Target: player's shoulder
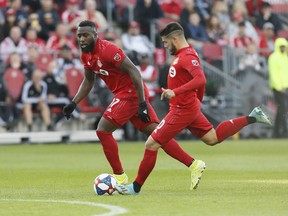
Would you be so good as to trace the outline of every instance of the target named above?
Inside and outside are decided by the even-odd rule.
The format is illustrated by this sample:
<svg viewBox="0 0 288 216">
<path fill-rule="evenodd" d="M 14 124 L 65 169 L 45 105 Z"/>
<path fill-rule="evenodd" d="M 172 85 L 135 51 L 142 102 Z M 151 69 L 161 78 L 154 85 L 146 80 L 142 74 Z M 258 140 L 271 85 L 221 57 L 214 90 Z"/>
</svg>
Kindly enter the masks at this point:
<svg viewBox="0 0 288 216">
<path fill-rule="evenodd" d="M 108 50 L 111 49 L 115 49 L 116 47 L 116 45 L 106 40 L 98 39 L 98 48 L 101 50 L 105 50 L 107 53 L 107 48 Z"/>
</svg>

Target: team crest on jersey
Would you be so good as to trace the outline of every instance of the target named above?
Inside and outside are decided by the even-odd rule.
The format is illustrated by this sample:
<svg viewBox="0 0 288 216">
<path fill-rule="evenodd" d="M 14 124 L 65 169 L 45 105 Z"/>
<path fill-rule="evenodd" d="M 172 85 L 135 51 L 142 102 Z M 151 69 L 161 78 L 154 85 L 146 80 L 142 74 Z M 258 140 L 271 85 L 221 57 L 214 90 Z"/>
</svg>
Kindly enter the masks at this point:
<svg viewBox="0 0 288 216">
<path fill-rule="evenodd" d="M 199 62 L 196 60 L 192 60 L 192 64 L 195 66 L 199 66 Z"/>
<path fill-rule="evenodd" d="M 169 76 L 173 78 L 174 77 L 176 76 L 176 70 L 172 65 L 169 69 Z"/>
<path fill-rule="evenodd" d="M 172 65 L 176 65 L 178 63 L 179 59 L 179 57 L 178 57 L 173 61 Z"/>
<path fill-rule="evenodd" d="M 121 59 L 121 57 L 119 53 L 117 53 L 114 57 L 115 62 L 116 61 L 120 61 Z"/>
<path fill-rule="evenodd" d="M 97 63 L 97 65 L 101 68 L 103 64 L 102 64 L 100 60 L 98 58 Z"/>
</svg>

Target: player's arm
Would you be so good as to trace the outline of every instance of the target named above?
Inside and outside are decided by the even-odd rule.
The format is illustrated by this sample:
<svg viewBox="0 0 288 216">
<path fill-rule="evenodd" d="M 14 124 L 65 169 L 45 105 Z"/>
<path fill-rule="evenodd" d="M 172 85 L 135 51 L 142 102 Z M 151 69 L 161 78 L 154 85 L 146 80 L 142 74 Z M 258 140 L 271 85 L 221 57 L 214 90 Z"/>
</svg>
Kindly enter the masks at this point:
<svg viewBox="0 0 288 216">
<path fill-rule="evenodd" d="M 183 94 L 192 91 L 197 91 L 197 96 L 201 102 L 203 95 L 201 97 L 201 94 L 204 94 L 204 90 L 206 83 L 206 79 L 204 73 L 201 68 L 197 68 L 192 71 L 193 80 L 192 78 L 190 81 L 183 85 L 179 87 L 172 90 L 170 89 L 162 89 L 161 100 L 164 98 L 166 98 L 170 99 L 180 94 Z M 198 91 L 200 88 L 201 92 L 199 94 Z"/>
<path fill-rule="evenodd" d="M 131 61 L 130 59 L 126 57 L 122 62 L 120 66 L 119 67 L 120 70 L 126 73 L 128 73 L 136 89 L 136 91 L 138 95 L 139 103 L 145 102 L 144 88 L 142 79 L 141 75 L 139 71 Z"/>
<path fill-rule="evenodd" d="M 74 104 L 77 104 L 88 95 L 92 88 L 94 83 L 95 76 L 94 72 L 88 69 L 85 69 L 84 74 L 84 78 L 78 90 L 78 91 L 74 97 L 72 101 L 76 103 Z"/>
<path fill-rule="evenodd" d="M 147 104 L 145 100 L 144 89 L 143 83 L 141 75 L 139 71 L 131 61 L 129 58 L 125 57 L 125 58 L 122 62 L 119 67 L 120 70 L 126 72 L 124 73 L 128 73 L 136 89 L 138 96 L 139 103 L 138 114 L 139 118 L 144 122 L 149 122 L 151 121 L 148 110 Z"/>
<path fill-rule="evenodd" d="M 86 97 L 92 88 L 94 83 L 95 75 L 93 71 L 86 69 L 85 68 L 84 77 L 84 78 L 78 90 L 71 103 L 64 106 L 63 111 L 64 114 L 68 121 L 68 119 L 70 119 L 72 113 L 76 107 L 76 106 L 82 99 Z"/>
</svg>

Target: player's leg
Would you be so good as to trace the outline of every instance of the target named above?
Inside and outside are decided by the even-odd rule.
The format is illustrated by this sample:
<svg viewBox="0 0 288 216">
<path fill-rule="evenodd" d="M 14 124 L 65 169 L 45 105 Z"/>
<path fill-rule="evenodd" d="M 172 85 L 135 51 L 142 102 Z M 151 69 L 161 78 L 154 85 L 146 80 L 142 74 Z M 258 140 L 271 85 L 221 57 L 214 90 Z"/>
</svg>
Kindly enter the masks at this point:
<svg viewBox="0 0 288 216">
<path fill-rule="evenodd" d="M 112 134 L 117 128 L 124 124 L 137 112 L 138 108 L 138 103 L 136 99 L 136 103 L 132 100 L 127 100 L 119 98 L 114 98 L 110 105 L 108 106 L 99 122 L 96 132 L 99 139 L 102 145 L 105 155 L 113 170 L 114 175 L 119 184 L 124 184 L 128 183 L 128 178 L 123 169 L 120 158 L 119 154 L 118 145 Z"/>
<path fill-rule="evenodd" d="M 139 194 L 140 191 L 142 186 L 152 171 L 156 163 L 158 150 L 161 146 L 161 145 L 154 140 L 151 136 L 149 136 L 145 144 L 146 147 L 143 158 L 139 166 L 137 176 L 133 183 L 132 183 L 128 185 L 121 185 L 119 184 L 115 186 L 115 187 L 120 194 L 127 195 L 134 195 Z M 150 149 L 146 149 L 148 145 L 149 146 L 148 148 L 151 148 Z M 149 150 L 152 149 L 154 150 Z"/>
<path fill-rule="evenodd" d="M 214 145 L 218 143 L 221 143 L 222 141 L 238 132 L 244 127 L 255 122 L 264 124 L 271 125 L 271 122 L 267 114 L 259 107 L 255 107 L 252 111 L 248 116 L 243 116 L 236 118 L 228 120 L 222 122 L 217 126 L 216 130 L 212 129 L 200 138 L 205 143 L 209 145 Z M 207 117 L 202 117 L 204 122 L 205 121 L 209 121 L 205 118 Z"/>
</svg>

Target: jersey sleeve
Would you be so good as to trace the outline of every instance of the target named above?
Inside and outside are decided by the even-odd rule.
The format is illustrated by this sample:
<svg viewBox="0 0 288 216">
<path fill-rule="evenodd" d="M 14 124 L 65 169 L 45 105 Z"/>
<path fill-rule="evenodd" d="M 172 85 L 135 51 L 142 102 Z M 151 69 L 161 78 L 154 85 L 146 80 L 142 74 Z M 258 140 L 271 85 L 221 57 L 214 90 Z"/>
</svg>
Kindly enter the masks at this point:
<svg viewBox="0 0 288 216">
<path fill-rule="evenodd" d="M 122 50 L 115 45 L 113 44 L 112 44 L 107 47 L 107 50 L 104 55 L 105 59 L 110 63 L 116 67 L 119 67 L 125 58 L 126 56 Z"/>
<path fill-rule="evenodd" d="M 173 90 L 176 95 L 182 94 L 190 91 L 194 91 L 198 92 L 199 88 L 200 89 L 200 93 L 196 96 L 200 99 L 198 100 L 202 100 L 205 87 L 206 83 L 206 79 L 203 71 L 200 65 L 199 59 L 198 58 L 193 56 L 193 57 L 188 59 L 183 60 L 182 65 L 184 70 L 185 70 L 189 73 L 190 73 L 193 78 L 185 84 Z"/>
</svg>

